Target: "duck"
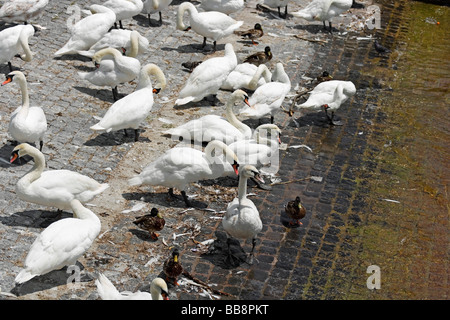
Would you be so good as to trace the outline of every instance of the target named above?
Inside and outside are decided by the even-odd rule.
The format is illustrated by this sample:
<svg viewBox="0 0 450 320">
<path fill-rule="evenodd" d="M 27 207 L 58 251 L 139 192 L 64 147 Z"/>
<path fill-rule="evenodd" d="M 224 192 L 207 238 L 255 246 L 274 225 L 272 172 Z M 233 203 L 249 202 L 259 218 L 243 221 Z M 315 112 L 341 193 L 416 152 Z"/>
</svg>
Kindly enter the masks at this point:
<svg viewBox="0 0 450 320">
<path fill-rule="evenodd" d="M 44 171 L 45 165 L 45 158 L 42 152 L 27 143 L 23 143 L 18 145 L 13 149 L 10 160 L 11 164 L 18 158 L 28 155 L 32 157 L 34 161 L 34 165 L 30 171 L 20 178 L 16 185 L 15 189 L 16 193 L 21 200 L 32 203 L 45 206 L 58 208 L 60 210 L 71 210 L 71 200 L 76 199 L 82 203 L 86 203 L 90 201 L 96 196 L 109 188 L 109 184 L 105 183 L 100 183 L 89 177 L 76 172 L 64 169 L 58 170 L 50 170 Z"/>
<path fill-rule="evenodd" d="M 260 23 L 256 23 L 254 26 L 254 28 L 243 31 L 234 31 L 235 34 L 244 38 L 247 38 L 251 40 L 253 45 L 257 45 L 260 44 L 254 40 L 260 38 L 264 35 L 264 32 Z"/>
<path fill-rule="evenodd" d="M 239 114 L 239 115 L 253 119 L 260 119 L 270 114 L 270 123 L 274 122 L 274 114 L 279 111 L 282 104 L 286 96 L 289 92 L 291 88 L 291 83 L 289 77 L 285 71 L 282 63 L 278 62 L 275 70 L 272 74 L 272 80 L 277 80 L 265 84 L 259 87 L 254 91 L 249 100 L 250 107 L 243 109 Z"/>
<path fill-rule="evenodd" d="M 332 80 L 333 78 L 329 73 L 329 72 L 325 70 L 326 71 L 323 71 L 321 75 L 317 76 L 316 81 L 317 79 L 317 83 L 319 83 Z"/>
<path fill-rule="evenodd" d="M 168 293 L 168 287 L 166 282 L 162 278 L 158 277 L 154 279 L 151 283 L 150 288 L 150 293 L 143 291 L 138 291 L 133 293 L 128 291 L 119 292 L 111 281 L 101 272 L 95 282 L 99 296 L 103 300 L 169 300 Z"/>
<path fill-rule="evenodd" d="M 32 244 L 25 260 L 23 269 L 17 275 L 15 279 L 15 284 L 21 284 L 26 282 L 37 276 L 43 275 L 55 270 L 59 270 L 66 266 L 74 265 L 77 261 L 91 246 L 101 231 L 101 224 L 100 220 L 95 213 L 82 205 L 80 201 L 76 199 L 72 199 L 69 204 L 74 213 L 74 218 L 65 218 L 52 223 L 43 231 L 39 235 Z"/>
<path fill-rule="evenodd" d="M 12 58 L 19 54 L 22 49 L 24 53 L 19 55 L 22 60 L 28 62 L 32 60 L 33 54 L 29 46 L 29 40 L 35 33 L 35 28 L 31 25 L 15 25 L 17 26 L 10 27 L 0 31 L 0 64 L 8 63 L 9 68 L 11 73 L 13 69 L 11 62 Z"/>
<path fill-rule="evenodd" d="M 225 54 L 221 57 L 215 57 L 207 59 L 194 69 L 192 73 L 189 76 L 184 86 L 179 93 L 178 99 L 175 102 L 175 106 L 180 106 L 192 102 L 197 102 L 210 95 L 216 95 L 229 73 L 237 66 L 237 58 L 232 44 L 228 42 L 225 46 Z"/>
<path fill-rule="evenodd" d="M 116 20 L 116 15 L 111 9 L 101 5 L 94 4 L 89 7 L 93 14 L 86 17 L 77 22 L 71 29 L 71 36 L 64 46 L 54 53 L 55 58 L 70 54 L 78 54 L 78 52 L 87 50 L 103 37 L 111 28 Z"/>
<path fill-rule="evenodd" d="M 241 11 L 245 6 L 245 0 L 202 0 L 202 1 L 199 7 L 205 11 L 217 11 L 228 15 Z"/>
<path fill-rule="evenodd" d="M 198 60 L 194 61 L 188 61 L 181 63 L 182 67 L 186 68 L 188 72 L 192 73 L 193 70 L 204 61 Z"/>
<path fill-rule="evenodd" d="M 159 235 L 155 232 L 160 231 L 164 228 L 165 224 L 165 220 L 157 208 L 152 208 L 151 213 L 146 215 L 140 216 L 135 218 L 134 224 L 143 229 L 149 232 L 153 240 L 157 240 L 159 236 Z"/>
<path fill-rule="evenodd" d="M 204 40 L 202 46 L 202 50 L 206 45 L 207 38 L 214 40 L 213 41 L 213 51 L 216 51 L 216 45 L 218 41 L 229 36 L 243 24 L 243 21 L 238 21 L 221 12 L 215 11 L 198 12 L 197 8 L 191 2 L 184 2 L 179 5 L 176 18 L 177 22 L 176 27 L 178 30 L 187 31 L 191 29 L 198 34 L 204 37 Z M 188 27 L 184 24 L 183 19 L 184 14 L 187 10 L 191 26 Z"/>
<path fill-rule="evenodd" d="M 98 132 L 108 132 L 123 129 L 127 135 L 126 129 L 130 128 L 134 129 L 136 142 L 139 138 L 139 126 L 146 118 L 152 109 L 154 102 L 153 95 L 158 93 L 165 88 L 167 83 L 163 72 L 156 64 L 150 63 L 142 67 L 139 74 L 138 84 L 134 92 L 116 101 L 108 110 L 100 121 L 96 124 L 90 127 L 91 130 Z M 150 76 L 155 76 L 157 81 L 154 88 L 153 88 Z"/>
<path fill-rule="evenodd" d="M 324 29 L 326 29 L 325 21 L 329 21 L 329 32 L 332 33 L 332 18 L 338 16 L 351 8 L 354 0 L 313 0 L 304 8 L 296 12 L 292 12 L 292 15 L 296 17 L 302 18 L 308 21 L 322 21 Z"/>
<path fill-rule="evenodd" d="M 6 2 L 1 6 L 0 11 L 0 20 L 8 23 L 23 22 L 27 24 L 29 20 L 40 17 L 48 3 L 48 0 L 11 0 Z"/>
<path fill-rule="evenodd" d="M 251 200 L 247 198 L 247 181 L 250 177 L 258 180 L 262 183 L 264 183 L 257 168 L 251 165 L 244 165 L 239 174 L 239 178 L 238 197 L 234 198 L 227 206 L 226 212 L 222 221 L 222 226 L 228 235 L 227 240 L 228 250 L 227 263 L 236 264 L 236 258 L 231 254 L 230 245 L 230 237 L 241 239 L 252 239 L 252 248 L 247 260 L 247 264 L 253 264 L 254 252 L 256 242 L 256 238 L 259 232 L 261 232 L 263 227 L 259 212 L 255 205 Z"/>
<path fill-rule="evenodd" d="M 307 101 L 299 105 L 296 105 L 297 108 L 303 110 L 311 110 L 319 112 L 319 111 L 324 110 L 331 125 L 340 125 L 343 123 L 334 120 L 334 112 L 346 101 L 356 93 L 356 88 L 352 81 L 330 80 L 319 84 L 311 91 Z M 327 114 L 331 111 L 331 115 Z"/>
<path fill-rule="evenodd" d="M 121 29 L 123 29 L 122 21 L 126 19 L 130 19 L 134 16 L 138 15 L 143 9 L 143 4 L 142 0 L 106 0 L 102 5 L 107 7 L 111 9 L 116 15 L 115 26 L 117 29 L 117 21 L 119 24 Z"/>
<path fill-rule="evenodd" d="M 113 29 L 107 33 L 98 41 L 87 50 L 82 50 L 77 53 L 90 58 L 98 51 L 110 47 L 120 50 L 125 48 L 125 53 L 128 57 L 132 57 L 136 58 L 137 56 L 145 53 L 148 51 L 149 43 L 148 39 L 140 34 L 138 31 L 134 30 L 117 29 Z"/>
<path fill-rule="evenodd" d="M 38 150 L 42 151 L 43 145 L 43 139 L 47 130 L 47 121 L 46 116 L 42 108 L 37 106 L 30 106 L 28 88 L 25 75 L 20 71 L 13 71 L 7 75 L 6 80 L 1 84 L 3 86 L 9 83 L 17 81 L 20 87 L 22 95 L 22 105 L 19 107 L 12 113 L 8 130 L 13 139 L 18 143 L 33 143 L 39 140 L 40 149 Z"/>
<path fill-rule="evenodd" d="M 97 66 L 95 70 L 90 72 L 78 72 L 78 76 L 83 80 L 86 80 L 95 85 L 100 86 L 108 86 L 112 88 L 114 102 L 118 100 L 118 94 L 117 85 L 134 80 L 138 76 L 141 69 L 141 64 L 139 60 L 133 57 L 124 56 L 119 50 L 109 47 L 108 48 L 102 49 L 98 51 L 93 55 L 92 59 Z"/>
<path fill-rule="evenodd" d="M 291 1 L 289 0 L 264 0 L 263 3 L 271 8 L 277 8 L 279 17 L 285 19 L 287 18 L 288 12 L 288 3 Z M 284 7 L 285 9 L 284 16 L 281 12 L 281 8 Z"/>
<path fill-rule="evenodd" d="M 189 147 L 175 147 L 168 150 L 144 168 L 140 174 L 128 180 L 130 186 L 148 185 L 155 186 L 164 186 L 169 188 L 169 196 L 174 196 L 173 189 L 176 188 L 180 190 L 185 203 L 187 207 L 193 207 L 185 191 L 188 184 L 198 181 L 208 179 L 215 179 L 227 175 L 229 170 L 233 170 L 238 175 L 239 160 L 232 150 L 228 146 L 219 140 L 214 140 L 208 143 L 204 151 Z M 225 158 L 211 155 L 213 150 L 222 150 L 225 154 Z"/>
<path fill-rule="evenodd" d="M 271 82 L 272 74 L 265 64 L 262 64 L 257 67 L 256 65 L 246 62 L 237 65 L 230 73 L 222 85 L 220 89 L 225 90 L 230 90 L 243 89 L 253 91 L 258 87 L 267 83 Z"/>
<path fill-rule="evenodd" d="M 285 206 L 285 211 L 290 218 L 294 220 L 293 221 L 289 221 L 289 225 L 302 225 L 302 222 L 300 222 L 300 219 L 304 218 L 306 214 L 306 210 L 304 206 L 302 205 L 301 200 L 299 196 L 298 196 L 293 200 L 288 202 Z"/>
<path fill-rule="evenodd" d="M 269 62 L 273 57 L 270 46 L 266 46 L 264 50 L 265 51 L 260 51 L 250 55 L 245 58 L 243 62 L 254 64 L 256 66 Z"/>
<path fill-rule="evenodd" d="M 159 13 L 159 24 L 161 25 L 163 24 L 162 15 L 162 11 L 168 9 L 169 5 L 171 4 L 173 0 L 144 0 L 143 2 L 143 6 L 142 13 L 147 14 L 148 16 L 149 25 L 151 25 L 150 15 L 157 12 Z"/>
<path fill-rule="evenodd" d="M 172 252 L 171 256 L 164 262 L 163 267 L 163 271 L 165 275 L 167 281 L 173 280 L 173 285 L 178 285 L 177 280 L 178 276 L 183 272 L 183 268 L 179 260 L 180 255 L 179 251 L 176 247 Z"/>
<path fill-rule="evenodd" d="M 163 134 L 169 135 L 173 138 L 179 139 L 180 137 L 187 141 L 193 141 L 198 143 L 209 142 L 213 140 L 218 140 L 223 142 L 227 145 L 237 140 L 248 139 L 251 137 L 252 132 L 251 128 L 237 119 L 232 109 L 235 103 L 239 101 L 246 103 L 248 103 L 248 95 L 242 90 L 236 90 L 231 95 L 227 101 L 225 108 L 225 112 L 226 118 L 218 115 L 207 115 L 187 122 L 175 128 L 164 131 Z"/>
</svg>

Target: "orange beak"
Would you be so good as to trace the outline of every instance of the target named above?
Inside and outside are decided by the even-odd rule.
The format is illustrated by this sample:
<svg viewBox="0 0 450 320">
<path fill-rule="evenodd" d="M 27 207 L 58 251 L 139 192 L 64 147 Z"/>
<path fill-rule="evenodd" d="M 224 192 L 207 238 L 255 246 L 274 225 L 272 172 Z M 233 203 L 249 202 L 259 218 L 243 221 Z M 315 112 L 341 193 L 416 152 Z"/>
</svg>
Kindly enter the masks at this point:
<svg viewBox="0 0 450 320">
<path fill-rule="evenodd" d="M 11 82 L 12 81 L 12 77 L 9 77 L 1 84 L 2 86 L 7 84 Z"/>
<path fill-rule="evenodd" d="M 10 159 L 10 163 L 13 163 L 18 157 L 18 152 L 14 152 L 11 156 Z"/>
<path fill-rule="evenodd" d="M 239 170 L 238 172 L 239 164 L 236 162 L 234 162 L 232 166 L 237 176 L 238 174 L 239 176 Z"/>
</svg>

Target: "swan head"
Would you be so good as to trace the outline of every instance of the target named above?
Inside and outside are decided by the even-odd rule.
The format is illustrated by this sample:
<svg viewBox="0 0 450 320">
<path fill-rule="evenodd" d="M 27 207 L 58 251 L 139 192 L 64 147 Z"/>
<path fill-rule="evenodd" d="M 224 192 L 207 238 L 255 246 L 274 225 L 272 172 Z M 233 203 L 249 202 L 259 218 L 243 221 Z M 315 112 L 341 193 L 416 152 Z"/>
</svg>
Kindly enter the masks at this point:
<svg viewBox="0 0 450 320">
<path fill-rule="evenodd" d="M 254 132 L 254 137 L 256 137 L 255 141 L 256 140 L 258 140 L 260 136 L 260 131 L 262 130 L 266 130 L 266 136 L 267 136 L 269 132 L 273 138 L 273 134 L 276 134 L 277 140 L 280 145 L 282 143 L 281 139 L 281 135 L 282 131 L 281 130 L 277 125 L 273 124 L 264 124 L 257 127 Z"/>
<path fill-rule="evenodd" d="M 164 300 L 169 300 L 168 293 L 168 287 L 166 282 L 161 278 L 157 277 L 151 283 L 150 291 L 151 291 L 152 296 L 155 296 Z"/>
<path fill-rule="evenodd" d="M 7 84 L 13 82 L 15 76 L 21 77 L 25 78 L 24 74 L 22 72 L 18 71 L 12 71 L 6 76 L 6 80 L 0 85 L 2 86 Z"/>
<path fill-rule="evenodd" d="M 30 145 L 26 143 L 22 143 L 22 144 L 17 145 L 13 150 L 10 157 L 10 163 L 12 163 L 18 158 L 28 155 L 31 150 L 32 149 L 36 149 Z"/>
<path fill-rule="evenodd" d="M 252 107 L 249 103 L 249 98 L 248 94 L 244 91 L 240 89 L 236 89 L 232 94 L 232 101 L 235 101 L 233 102 L 240 100 L 244 101 L 244 102 L 247 106 Z"/>
<path fill-rule="evenodd" d="M 265 183 L 260 174 L 260 173 L 257 168 L 251 165 L 244 165 L 240 172 L 240 175 L 245 178 L 253 178 L 257 180 L 262 183 Z"/>
</svg>

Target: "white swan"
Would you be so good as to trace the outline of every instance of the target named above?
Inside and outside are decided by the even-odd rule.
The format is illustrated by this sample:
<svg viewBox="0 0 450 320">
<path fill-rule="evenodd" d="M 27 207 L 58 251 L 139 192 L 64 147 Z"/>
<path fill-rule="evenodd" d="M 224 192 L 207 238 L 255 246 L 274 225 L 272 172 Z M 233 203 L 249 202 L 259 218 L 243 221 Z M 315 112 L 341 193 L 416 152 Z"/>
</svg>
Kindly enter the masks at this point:
<svg viewBox="0 0 450 320">
<path fill-rule="evenodd" d="M 279 16 L 283 18 L 285 18 L 287 17 L 288 9 L 287 10 L 288 4 L 291 0 L 264 0 L 263 3 L 268 6 L 272 8 L 277 8 Z M 284 17 L 281 13 L 281 7 L 283 7 L 285 8 Z"/>
<path fill-rule="evenodd" d="M 122 20 L 130 19 L 134 16 L 138 15 L 143 9 L 143 4 L 142 0 L 106 0 L 102 5 L 109 8 L 115 12 L 116 18 L 116 23 L 119 22 L 121 28 L 123 29 Z"/>
<path fill-rule="evenodd" d="M 184 2 L 179 5 L 177 13 L 177 29 L 180 30 L 186 31 L 191 28 L 198 34 L 204 37 L 202 48 L 206 46 L 206 39 L 208 38 L 213 40 L 213 50 L 216 51 L 216 42 L 221 39 L 229 36 L 243 24 L 243 21 L 237 21 L 225 14 L 217 11 L 201 12 L 199 13 L 194 5 L 189 2 Z M 186 11 L 188 12 L 190 24 L 188 28 L 183 22 L 183 16 Z"/>
<path fill-rule="evenodd" d="M 60 269 L 66 266 L 75 265 L 76 261 L 89 249 L 101 230 L 101 223 L 98 217 L 90 210 L 85 208 L 78 200 L 74 199 L 69 203 L 74 213 L 74 218 L 67 218 L 59 220 L 49 225 L 36 239 L 33 243 L 25 260 L 24 267 L 15 278 L 15 283 L 20 284 L 25 282 L 36 276 L 43 275 L 51 271 Z"/>
<path fill-rule="evenodd" d="M 7 79 L 2 84 L 2 86 L 13 81 L 18 81 L 22 95 L 22 106 L 19 107 L 12 113 L 9 125 L 9 132 L 13 139 L 19 143 L 27 142 L 32 143 L 39 141 L 41 152 L 43 145 L 43 139 L 47 129 L 47 122 L 45 114 L 41 107 L 35 106 L 30 107 L 29 97 L 25 75 L 19 71 L 13 71 L 7 75 Z"/>
<path fill-rule="evenodd" d="M 113 29 L 106 34 L 98 41 L 86 51 L 78 51 L 79 54 L 87 57 L 92 58 L 95 53 L 100 50 L 110 47 L 120 50 L 120 49 L 124 48 L 127 56 L 131 57 L 135 57 L 148 51 L 149 43 L 148 39 L 141 35 L 135 30 Z"/>
<path fill-rule="evenodd" d="M 98 278 L 95 282 L 97 289 L 99 295 L 102 300 L 168 300 L 168 290 L 167 283 L 161 278 L 155 278 L 151 283 L 150 289 L 150 293 L 138 291 L 133 293 L 128 291 L 119 292 L 111 281 L 103 274 L 99 274 Z"/>
<path fill-rule="evenodd" d="M 330 124 L 339 125 L 340 121 L 334 121 L 334 112 L 346 101 L 356 93 L 356 87 L 351 81 L 331 80 L 319 84 L 311 91 L 307 101 L 302 104 L 296 106 L 297 108 L 306 110 L 319 111 L 324 110 L 330 123 Z M 327 114 L 330 110 L 331 116 Z"/>
<path fill-rule="evenodd" d="M 226 111 L 225 109 L 226 118 L 216 115 L 207 115 L 190 121 L 175 128 L 173 128 L 165 131 L 162 133 L 170 135 L 175 138 L 182 137 L 186 141 L 194 141 L 199 143 L 212 141 L 213 140 L 218 140 L 223 142 L 227 145 L 237 140 L 247 139 L 251 137 L 251 128 L 246 125 L 237 119 L 232 109 L 236 102 L 241 101 L 248 103 L 248 96 L 243 90 L 236 90 L 231 95 L 226 104 Z"/>
<path fill-rule="evenodd" d="M 159 93 L 166 85 L 166 79 L 161 69 L 157 66 L 153 64 L 148 64 L 141 68 L 139 76 L 139 83 L 134 92 L 115 102 L 108 110 L 101 120 L 95 125 L 89 128 L 92 130 L 101 132 L 104 131 L 108 132 L 123 129 L 131 128 L 135 130 L 135 141 L 138 141 L 139 135 L 138 129 L 140 124 L 145 120 L 152 108 L 154 102 L 153 97 L 153 93 Z M 155 89 L 153 89 L 150 77 L 152 75 L 156 76 L 157 82 L 155 86 Z"/>
<path fill-rule="evenodd" d="M 242 63 L 237 65 L 233 71 L 231 71 L 224 82 L 221 87 L 222 90 L 228 90 L 245 89 L 254 91 L 258 87 L 262 85 L 271 81 L 272 75 L 266 65 L 262 64 L 258 67 L 256 65 L 249 63 Z"/>
<path fill-rule="evenodd" d="M 354 0 L 314 0 L 305 7 L 305 8 L 298 11 L 292 13 L 293 16 L 302 18 L 308 21 L 322 21 L 325 29 L 325 21 L 329 21 L 330 33 L 332 30 L 332 18 L 338 16 L 342 13 L 350 9 Z"/>
<path fill-rule="evenodd" d="M 273 123 L 275 113 L 279 111 L 282 104 L 286 96 L 289 92 L 291 88 L 291 83 L 289 77 L 286 73 L 281 63 L 277 63 L 276 68 L 272 75 L 272 80 L 276 81 L 267 83 L 257 88 L 249 99 L 249 103 L 251 107 L 246 108 L 240 112 L 240 115 L 254 119 L 259 119 L 270 114 L 271 118 L 271 123 Z"/>
<path fill-rule="evenodd" d="M 202 0 L 201 3 L 200 8 L 204 10 L 205 11 L 216 11 L 221 12 L 228 15 L 234 13 L 238 12 L 244 8 L 245 4 L 244 0 Z"/>
<path fill-rule="evenodd" d="M 238 175 L 238 159 L 232 150 L 225 144 L 216 140 L 212 140 L 206 147 L 204 152 L 190 147 L 177 147 L 170 149 L 147 166 L 143 170 L 139 175 L 128 180 L 130 186 L 134 186 L 141 185 L 164 186 L 169 188 L 169 194 L 173 196 L 173 188 L 179 189 L 187 206 L 191 208 L 191 204 L 185 192 L 186 186 L 190 183 L 207 179 L 214 179 L 223 176 L 231 169 Z M 212 156 L 212 151 L 217 149 L 223 151 L 226 157 Z"/>
<path fill-rule="evenodd" d="M 124 56 L 121 52 L 113 48 L 106 48 L 96 52 L 91 59 L 96 63 L 97 67 L 93 72 L 78 72 L 79 77 L 84 80 L 86 80 L 97 86 L 111 86 L 114 100 L 117 101 L 118 97 L 117 85 L 134 80 L 139 74 L 141 67 L 139 60 L 133 57 Z"/>
<path fill-rule="evenodd" d="M 10 60 L 19 53 L 22 48 L 24 53 L 20 55 L 21 59 L 28 62 L 32 60 L 33 54 L 30 49 L 29 44 L 29 38 L 34 35 L 35 31 L 33 26 L 29 25 L 19 25 L 10 27 L 0 31 L 0 64 L 7 63 L 12 72 L 12 66 Z"/>
<path fill-rule="evenodd" d="M 37 149 L 26 143 L 22 143 L 14 148 L 11 157 L 11 163 L 18 157 L 22 157 L 29 154 L 34 160 L 34 167 L 18 181 L 15 189 L 18 196 L 21 200 L 45 206 L 56 207 L 61 210 L 71 210 L 70 204 L 71 200 L 76 199 L 85 204 L 110 186 L 106 183 L 102 184 L 89 177 L 73 171 L 67 170 L 52 170 L 44 171 L 45 165 L 45 159 L 43 154 Z"/>
<path fill-rule="evenodd" d="M 162 26 L 162 11 L 167 9 L 172 2 L 174 0 L 144 0 L 143 3 L 143 8 L 142 13 L 147 14 L 148 16 L 149 24 L 151 24 L 150 19 L 150 15 L 157 12 L 159 13 L 159 22 Z"/>
<path fill-rule="evenodd" d="M 10 23 L 17 22 L 23 22 L 27 23 L 30 19 L 39 17 L 43 12 L 48 3 L 48 0 L 11 0 L 4 3 L 0 10 L 0 20 Z"/>
<path fill-rule="evenodd" d="M 224 229 L 231 237 L 241 239 L 252 239 L 252 249 L 247 263 L 252 264 L 253 260 L 253 254 L 256 243 L 256 238 L 258 233 L 261 232 L 263 226 L 260 217 L 259 212 L 255 205 L 251 200 L 247 198 L 247 178 L 254 178 L 264 183 L 263 179 L 260 177 L 258 169 L 250 165 L 246 165 L 240 170 L 239 177 L 238 197 L 228 204 L 225 215 L 222 221 L 222 225 Z M 229 258 L 234 258 L 229 247 L 230 242 L 227 241 L 228 244 Z"/>
<path fill-rule="evenodd" d="M 95 4 L 90 6 L 90 9 L 93 14 L 86 17 L 77 22 L 71 29 L 71 36 L 67 43 L 60 49 L 54 53 L 55 58 L 68 54 L 76 54 L 80 51 L 87 50 L 105 35 L 113 25 L 116 20 L 116 15 L 112 10 L 102 5 L 97 5 Z"/>
<path fill-rule="evenodd" d="M 233 48 L 232 44 L 228 43 L 225 46 L 225 53 L 223 57 L 218 57 L 210 58 L 203 62 L 194 69 L 187 80 L 185 85 L 181 90 L 178 98 L 175 103 L 175 106 L 183 105 L 192 102 L 197 102 L 210 95 L 216 94 L 229 74 L 237 65 L 237 58 Z"/>
</svg>

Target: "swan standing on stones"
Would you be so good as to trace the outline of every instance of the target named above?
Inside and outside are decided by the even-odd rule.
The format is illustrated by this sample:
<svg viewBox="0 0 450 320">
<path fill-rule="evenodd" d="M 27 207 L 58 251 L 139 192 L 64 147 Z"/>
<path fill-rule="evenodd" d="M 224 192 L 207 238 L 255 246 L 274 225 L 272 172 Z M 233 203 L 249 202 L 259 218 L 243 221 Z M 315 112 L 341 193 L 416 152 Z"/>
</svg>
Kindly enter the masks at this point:
<svg viewBox="0 0 450 320">
<path fill-rule="evenodd" d="M 139 83 L 134 92 L 115 102 L 108 110 L 101 120 L 95 125 L 90 127 L 91 130 L 103 132 L 118 131 L 116 130 L 124 129 L 127 136 L 126 129 L 130 128 L 135 130 L 135 141 L 138 141 L 139 137 L 139 125 L 145 120 L 154 105 L 153 93 L 157 94 L 166 87 L 166 79 L 161 69 L 154 64 L 150 63 L 142 67 L 139 76 Z M 151 75 L 155 76 L 157 80 L 155 88 L 152 88 Z"/>
<path fill-rule="evenodd" d="M 341 121 L 334 121 L 334 113 L 342 104 L 356 93 L 356 87 L 351 81 L 331 80 L 319 84 L 311 91 L 307 101 L 302 104 L 295 106 L 300 109 L 311 110 L 319 112 L 323 109 L 331 125 L 341 125 Z M 331 111 L 331 116 L 327 113 Z"/>
<path fill-rule="evenodd" d="M 262 64 L 257 67 L 256 65 L 249 63 L 245 62 L 237 65 L 229 74 L 224 82 L 221 87 L 222 90 L 228 90 L 245 89 L 253 91 L 258 87 L 267 83 L 271 82 L 272 74 L 269 70 L 266 65 Z"/>
<path fill-rule="evenodd" d="M 4 21 L 10 23 L 19 22 L 23 22 L 26 24 L 30 19 L 39 17 L 43 12 L 48 3 L 48 0 L 9 0 L 3 4 L 3 5 L 0 9 L 0 21 Z"/>
<path fill-rule="evenodd" d="M 87 50 L 105 35 L 113 25 L 116 20 L 116 15 L 112 10 L 102 5 L 97 5 L 95 4 L 90 6 L 90 9 L 93 14 L 84 18 L 75 24 L 71 29 L 71 37 L 65 45 L 54 54 L 55 57 L 59 57 L 68 54 L 76 54 L 80 51 Z"/>
<path fill-rule="evenodd" d="M 74 213 L 74 218 L 67 218 L 59 220 L 49 225 L 36 239 L 33 243 L 25 260 L 24 267 L 15 278 L 15 283 L 20 284 L 26 282 L 36 276 L 43 275 L 51 271 L 60 269 L 66 266 L 75 265 L 76 261 L 89 249 L 101 230 L 101 223 L 98 217 L 90 210 L 84 207 L 79 200 L 74 199 L 70 201 L 70 206 Z"/>
<path fill-rule="evenodd" d="M 22 72 L 18 71 L 13 71 L 7 75 L 6 79 L 2 84 L 2 86 L 14 81 L 18 81 L 22 95 L 22 106 L 19 107 L 12 113 L 9 125 L 9 133 L 16 142 L 21 143 L 25 142 L 32 143 L 39 141 L 40 151 L 42 151 L 44 136 L 47 130 L 47 122 L 45 114 L 41 107 L 35 106 L 30 107 L 29 97 L 26 78 Z"/>
<path fill-rule="evenodd" d="M 223 176 L 231 167 L 238 175 L 238 159 L 232 150 L 222 142 L 213 139 L 206 147 L 204 152 L 190 147 L 175 147 L 167 151 L 143 169 L 139 175 L 128 180 L 130 186 L 134 186 L 141 185 L 164 186 L 169 188 L 169 194 L 173 196 L 173 188 L 179 189 L 187 206 L 192 207 L 185 190 L 188 184 L 196 181 L 208 179 L 214 179 Z M 225 161 L 222 157 L 212 156 L 212 151 L 217 149 L 222 150 L 225 154 Z"/>
<path fill-rule="evenodd" d="M 93 72 L 78 72 L 79 77 L 84 80 L 86 80 L 97 86 L 110 86 L 112 90 L 114 101 L 118 101 L 118 96 L 117 85 L 134 80 L 138 76 L 141 69 L 141 64 L 137 58 L 125 56 L 119 51 L 113 48 L 105 48 L 95 53 L 92 58 L 97 67 Z"/>
<path fill-rule="evenodd" d="M 249 99 L 249 103 L 251 107 L 246 108 L 240 112 L 240 115 L 254 119 L 259 119 L 270 114 L 271 118 L 271 123 L 273 123 L 275 113 L 282 109 L 280 108 L 286 96 L 289 92 L 291 88 L 291 83 L 289 77 L 286 73 L 281 63 L 277 63 L 276 68 L 271 78 L 276 81 L 267 83 L 257 88 Z"/>
<path fill-rule="evenodd" d="M 30 25 L 19 25 L 10 27 L 0 31 L 0 64 L 7 63 L 9 67 L 10 71 L 13 71 L 12 66 L 10 60 L 18 54 L 21 49 L 25 52 L 19 56 L 24 61 L 28 62 L 32 60 L 33 54 L 29 47 L 29 38 L 34 35 L 35 31 L 34 27 Z"/>
<path fill-rule="evenodd" d="M 138 15 L 143 9 L 143 4 L 142 0 L 106 0 L 102 5 L 109 8 L 114 11 L 116 16 L 115 25 L 117 29 L 117 22 L 119 22 L 120 28 L 123 29 L 122 20 L 130 19 L 134 16 Z"/>
<path fill-rule="evenodd" d="M 287 19 L 288 9 L 287 9 L 289 1 L 291 0 L 264 0 L 264 4 L 272 8 L 277 8 L 280 19 L 281 18 Z M 283 7 L 285 8 L 284 17 L 281 13 L 281 7 Z"/>
<path fill-rule="evenodd" d="M 238 12 L 244 8 L 245 4 L 244 0 L 202 0 L 200 6 L 200 8 L 204 10 L 205 11 L 217 11 L 228 15 L 234 13 Z"/>
<path fill-rule="evenodd" d="M 350 9 L 352 6 L 353 0 L 314 0 L 305 7 L 305 8 L 298 11 L 292 13 L 293 16 L 302 18 L 308 21 L 322 21 L 323 23 L 324 29 L 326 29 L 325 21 L 329 21 L 330 32 L 332 32 L 332 24 L 331 19 Z"/>
<path fill-rule="evenodd" d="M 260 217 L 259 212 L 255 205 L 251 200 L 247 198 L 247 179 L 252 178 L 256 179 L 263 183 L 265 182 L 260 176 L 259 171 L 254 166 L 246 165 L 240 170 L 239 178 L 238 197 L 228 204 L 226 212 L 222 222 L 222 226 L 229 236 L 240 239 L 252 239 L 252 249 L 249 256 L 248 263 L 253 264 L 253 257 L 257 234 L 261 231 L 263 226 Z M 232 254 L 230 248 L 230 238 L 227 238 L 228 250 L 228 258 L 232 264 L 236 264 L 232 261 L 236 259 Z"/>
<path fill-rule="evenodd" d="M 180 91 L 179 96 L 175 103 L 175 106 L 183 105 L 192 102 L 197 102 L 210 95 L 215 95 L 223 84 L 229 74 L 237 65 L 237 58 L 233 48 L 232 44 L 228 43 L 225 46 L 225 53 L 223 57 L 216 57 L 208 59 L 196 67 L 190 75 L 181 91 Z"/>
<path fill-rule="evenodd" d="M 22 143 L 14 148 L 10 160 L 11 163 L 15 161 L 17 157 L 22 157 L 29 154 L 34 160 L 34 167 L 17 182 L 15 190 L 19 198 L 24 201 L 50 207 L 55 207 L 61 210 L 68 210 L 72 209 L 71 202 L 74 198 L 85 204 L 110 186 L 106 183 L 102 184 L 89 177 L 73 171 L 67 170 L 52 170 L 44 171 L 45 165 L 45 159 L 43 154 L 37 149 L 26 143 Z"/>
<path fill-rule="evenodd" d="M 206 40 L 208 38 L 213 40 L 213 50 L 216 51 L 216 42 L 230 35 L 242 25 L 244 21 L 237 21 L 225 14 L 217 11 L 201 12 L 199 13 L 194 5 L 189 2 L 184 2 L 179 5 L 177 13 L 177 29 L 180 30 L 186 31 L 192 28 L 196 33 L 204 37 L 202 48 L 206 47 Z M 183 17 L 187 10 L 189 17 L 190 25 L 188 28 L 183 22 Z"/>
<path fill-rule="evenodd" d="M 161 12 L 169 7 L 173 0 L 144 0 L 143 3 L 143 8 L 142 13 L 143 13 L 148 15 L 149 25 L 151 25 L 150 14 L 158 12 L 159 14 L 159 23 L 161 26 L 163 22 L 162 19 L 162 14 Z"/>
<path fill-rule="evenodd" d="M 119 292 L 110 280 L 103 274 L 99 274 L 98 278 L 95 282 L 97 289 L 99 295 L 102 300 L 168 300 L 168 290 L 167 283 L 161 278 L 155 278 L 151 283 L 150 289 L 150 293 L 143 291 L 144 292 L 138 291 L 134 293 L 127 291 Z"/>
</svg>

